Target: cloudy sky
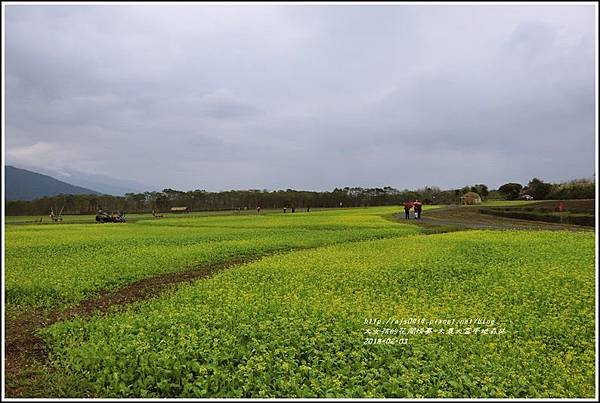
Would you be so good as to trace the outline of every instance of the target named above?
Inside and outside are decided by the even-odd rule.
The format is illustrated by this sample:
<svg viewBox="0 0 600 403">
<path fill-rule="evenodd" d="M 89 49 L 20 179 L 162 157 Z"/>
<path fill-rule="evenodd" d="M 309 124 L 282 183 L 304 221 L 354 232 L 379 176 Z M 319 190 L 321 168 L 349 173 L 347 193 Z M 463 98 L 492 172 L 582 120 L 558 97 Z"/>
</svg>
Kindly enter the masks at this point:
<svg viewBox="0 0 600 403">
<path fill-rule="evenodd" d="M 222 190 L 256 188 L 329 190 L 337 186 L 393 186 L 401 189 L 435 185 L 446 189 L 482 182 L 493 188 L 510 181 L 525 183 L 534 176 L 553 182 L 594 175 L 596 7 L 592 5 L 382 5 L 150 5 L 103 5 L 8 5 L 5 9 L 5 154 L 7 164 L 65 172 L 73 170 L 139 181 L 157 190 L 162 188 Z"/>
</svg>

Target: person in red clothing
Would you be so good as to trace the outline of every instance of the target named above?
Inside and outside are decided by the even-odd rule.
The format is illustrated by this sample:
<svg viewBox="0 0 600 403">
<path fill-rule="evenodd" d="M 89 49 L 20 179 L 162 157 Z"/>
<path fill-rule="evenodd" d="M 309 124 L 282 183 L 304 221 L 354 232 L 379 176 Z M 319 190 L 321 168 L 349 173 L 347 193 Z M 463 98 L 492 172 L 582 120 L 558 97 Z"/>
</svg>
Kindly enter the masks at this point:
<svg viewBox="0 0 600 403">
<path fill-rule="evenodd" d="M 407 201 L 404 203 L 405 219 L 409 219 L 410 217 L 410 211 L 412 207 L 413 209 L 413 203 L 409 201 Z"/>
<path fill-rule="evenodd" d="M 413 206 L 415 213 L 415 219 L 419 219 L 421 218 L 422 204 L 419 200 L 415 200 L 414 204 L 413 202 Z"/>
</svg>

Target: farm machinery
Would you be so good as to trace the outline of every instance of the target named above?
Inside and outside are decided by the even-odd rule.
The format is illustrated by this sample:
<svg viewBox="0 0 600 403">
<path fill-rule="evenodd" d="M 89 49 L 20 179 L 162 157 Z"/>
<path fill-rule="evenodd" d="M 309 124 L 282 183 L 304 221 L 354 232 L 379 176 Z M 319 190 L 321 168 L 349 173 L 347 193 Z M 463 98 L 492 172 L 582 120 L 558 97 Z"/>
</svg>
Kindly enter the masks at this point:
<svg viewBox="0 0 600 403">
<path fill-rule="evenodd" d="M 104 211 L 105 210 L 99 209 L 96 215 L 96 222 L 103 223 L 122 223 L 126 222 L 124 215 L 124 212 L 118 212 L 114 213 L 114 212 L 109 213 Z"/>
<path fill-rule="evenodd" d="M 63 221 L 62 213 L 64 209 L 64 206 L 63 206 L 58 214 L 55 213 L 53 208 L 51 208 L 51 210 L 50 215 L 49 215 L 53 222 L 57 223 Z M 41 223 L 41 220 L 40 221 Z"/>
</svg>

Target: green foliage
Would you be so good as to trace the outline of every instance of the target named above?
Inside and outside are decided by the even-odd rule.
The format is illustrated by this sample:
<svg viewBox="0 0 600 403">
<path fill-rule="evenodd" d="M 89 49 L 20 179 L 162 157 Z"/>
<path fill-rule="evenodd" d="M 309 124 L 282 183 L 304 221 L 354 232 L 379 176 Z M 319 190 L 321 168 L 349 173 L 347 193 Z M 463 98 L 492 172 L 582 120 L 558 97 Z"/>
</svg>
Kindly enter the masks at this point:
<svg viewBox="0 0 600 403">
<path fill-rule="evenodd" d="M 518 198 L 523 188 L 522 184 L 516 183 L 506 183 L 498 188 L 498 191 L 508 200 L 514 200 Z"/>
<path fill-rule="evenodd" d="M 536 203 L 536 201 L 521 200 L 514 200 L 510 201 L 504 200 L 488 200 L 482 203 L 483 206 L 522 206 L 534 203 Z"/>
<path fill-rule="evenodd" d="M 595 199 L 595 181 L 584 179 L 579 179 L 554 186 L 547 196 L 547 199 L 557 200 L 564 199 Z"/>
<path fill-rule="evenodd" d="M 399 207 L 327 210 L 307 213 L 187 216 L 116 225 L 6 225 L 5 291 L 9 309 L 65 307 L 97 293 L 161 273 L 242 257 L 269 253 L 274 255 L 220 272 L 213 277 L 175 288 L 158 298 L 132 304 L 128 310 L 54 324 L 40 332 L 50 353 L 51 377 L 72 396 L 121 397 L 479 397 L 504 398 L 593 397 L 595 382 L 594 305 L 595 241 L 593 232 L 464 231 L 420 236 L 420 228 L 384 219 Z M 489 318 L 508 331 L 500 335 L 411 335 L 406 345 L 365 345 L 365 318 L 412 318 L 438 319 Z M 529 203 L 497 202 L 487 205 L 528 207 Z"/>
<path fill-rule="evenodd" d="M 76 375 L 94 385 L 94 394 L 105 397 L 485 397 L 504 398 L 593 397 L 595 384 L 594 304 L 595 248 L 594 233 L 464 231 L 437 235 L 420 235 L 340 244 L 309 250 L 280 254 L 219 273 L 216 277 L 180 287 L 177 292 L 133 305 L 127 312 L 57 324 L 41 332 L 50 347 L 53 365 L 68 376 Z M 413 335 L 406 345 L 365 345 L 365 318 L 407 318 L 411 317 L 436 319 L 490 318 L 508 331 L 501 335 Z M 337 221 L 385 229 L 385 225 L 371 217 L 339 215 L 336 219 L 308 222 L 307 226 L 333 228 Z M 242 228 L 259 227 L 259 221 L 230 219 L 229 225 Z M 284 229 L 289 223 L 285 217 L 269 217 L 265 221 Z M 183 227 L 201 231 L 204 225 L 190 219 Z M 143 226 L 167 231 L 170 226 L 157 223 Z M 218 219 L 205 223 L 212 229 L 218 228 Z M 334 231 L 337 238 L 350 228 L 342 224 L 344 231 Z"/>
<path fill-rule="evenodd" d="M 474 192 L 478 194 L 483 198 L 487 198 L 488 194 L 489 196 L 489 191 L 487 185 L 483 184 L 479 184 L 472 186 L 470 189 L 471 192 Z"/>
<path fill-rule="evenodd" d="M 159 274 L 179 271 L 198 266 L 246 256 L 250 257 L 302 247 L 312 247 L 341 242 L 388 237 L 418 233 L 418 227 L 406 225 L 402 226 L 384 219 L 380 215 L 394 213 L 398 208 L 382 208 L 320 211 L 308 213 L 283 214 L 190 216 L 183 218 L 141 220 L 132 224 L 87 224 L 6 226 L 5 292 L 7 305 L 14 308 L 38 307 L 43 308 L 72 305 L 102 290 L 118 288 L 131 282 Z"/>
<path fill-rule="evenodd" d="M 128 193 L 124 197 L 104 195 L 64 195 L 45 197 L 31 201 L 12 200 L 6 202 L 6 211 L 8 215 L 46 215 L 53 206 L 65 206 L 65 214 L 94 214 L 101 206 L 104 210 L 134 212 L 167 211 L 173 206 L 187 206 L 193 211 L 216 211 L 242 209 L 254 209 L 258 204 L 264 209 L 279 209 L 286 206 L 302 209 L 309 207 L 314 208 L 336 208 L 341 201 L 343 207 L 354 207 L 396 205 L 406 200 L 418 198 L 436 201 L 433 193 L 441 194 L 440 188 L 426 188 L 424 193 L 398 190 L 388 186 L 381 188 L 346 187 L 329 192 L 299 191 L 290 189 L 273 191 L 263 190 L 234 190 L 218 192 L 208 192 L 203 190 L 181 191 L 167 188 L 160 192 Z"/>
<path fill-rule="evenodd" d="M 533 196 L 535 200 L 541 200 L 546 199 L 548 195 L 551 191 L 553 189 L 553 185 L 549 183 L 546 183 L 541 180 L 537 178 L 533 178 L 523 190 L 522 193 L 527 194 Z"/>
</svg>

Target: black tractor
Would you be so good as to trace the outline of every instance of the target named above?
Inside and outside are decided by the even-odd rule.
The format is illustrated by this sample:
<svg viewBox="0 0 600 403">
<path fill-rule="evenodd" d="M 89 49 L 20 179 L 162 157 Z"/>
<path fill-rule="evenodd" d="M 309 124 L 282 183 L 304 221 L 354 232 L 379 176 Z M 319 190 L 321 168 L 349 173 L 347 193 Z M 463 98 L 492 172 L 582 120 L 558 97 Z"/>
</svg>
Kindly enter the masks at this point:
<svg viewBox="0 0 600 403">
<path fill-rule="evenodd" d="M 126 222 L 124 215 L 124 212 L 113 212 L 109 213 L 104 211 L 105 210 L 99 209 L 96 215 L 96 222 L 101 223 L 122 223 Z"/>
</svg>

